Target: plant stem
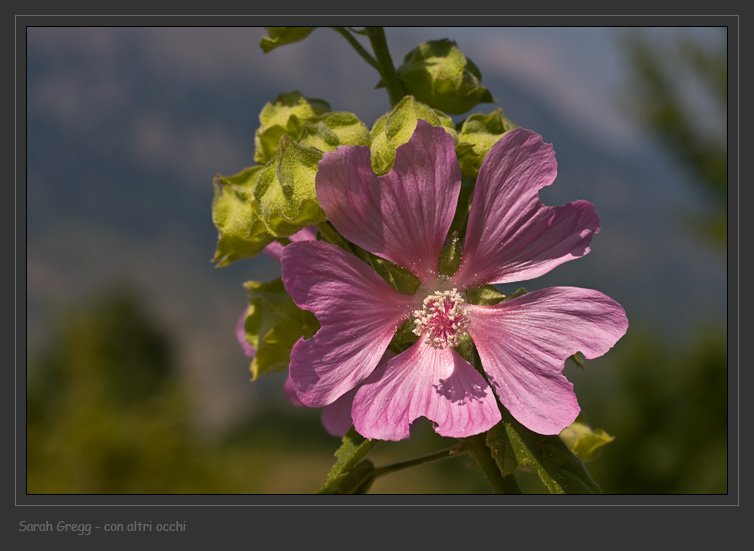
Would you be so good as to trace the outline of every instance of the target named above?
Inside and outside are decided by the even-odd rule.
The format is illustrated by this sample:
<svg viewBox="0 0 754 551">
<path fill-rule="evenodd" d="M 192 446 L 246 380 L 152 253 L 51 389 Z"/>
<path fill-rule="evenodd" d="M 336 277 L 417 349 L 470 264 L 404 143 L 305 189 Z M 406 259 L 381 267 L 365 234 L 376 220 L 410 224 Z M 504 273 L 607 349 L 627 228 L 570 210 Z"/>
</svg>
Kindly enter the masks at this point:
<svg viewBox="0 0 754 551">
<path fill-rule="evenodd" d="M 459 450 L 458 445 L 450 448 L 441 450 L 430 454 L 409 460 L 398 462 L 388 465 L 376 468 L 373 471 L 375 478 L 387 474 L 400 470 L 422 464 L 444 459 L 458 455 L 465 452 Z"/>
<path fill-rule="evenodd" d="M 405 94 L 405 92 L 397 74 L 390 55 L 387 44 L 384 31 L 382 27 L 366 27 L 367 33 L 379 66 L 379 70 L 390 99 L 391 106 L 395 106 Z"/>
<path fill-rule="evenodd" d="M 379 63 L 369 53 L 351 34 L 345 27 L 330 27 L 343 36 L 359 54 L 370 65 L 380 71 Z"/>
<path fill-rule="evenodd" d="M 485 475 L 491 487 L 496 494 L 520 494 L 522 493 L 513 475 L 503 476 L 498 467 L 485 443 L 485 434 L 480 434 L 466 438 L 462 446 L 472 454 Z"/>
</svg>

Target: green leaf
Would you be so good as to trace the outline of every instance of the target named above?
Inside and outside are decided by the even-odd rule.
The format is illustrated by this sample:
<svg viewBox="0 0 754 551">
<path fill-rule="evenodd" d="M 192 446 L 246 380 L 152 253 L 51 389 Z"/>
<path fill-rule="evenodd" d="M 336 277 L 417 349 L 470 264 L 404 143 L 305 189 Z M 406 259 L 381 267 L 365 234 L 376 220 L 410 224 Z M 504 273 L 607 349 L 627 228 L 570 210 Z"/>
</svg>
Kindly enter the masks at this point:
<svg viewBox="0 0 754 551">
<path fill-rule="evenodd" d="M 504 475 L 510 474 L 516 467 L 527 467 L 535 473 L 550 493 L 561 494 L 598 494 L 602 493 L 598 485 L 591 477 L 581 461 L 557 435 L 540 435 L 529 430 L 515 420 L 507 410 L 503 410 L 503 420 L 487 433 L 487 445 L 492 451 L 493 457 Z"/>
<path fill-rule="evenodd" d="M 518 127 L 514 123 L 510 122 L 500 108 L 487 115 L 478 113 L 469 116 L 462 124 L 458 136 L 459 142 L 456 151 L 463 175 L 469 178 L 476 178 L 481 164 L 488 151 L 504 134 Z"/>
<path fill-rule="evenodd" d="M 594 430 L 586 424 L 577 420 L 560 432 L 560 437 L 573 453 L 583 461 L 587 461 L 596 458 L 601 447 L 613 441 L 615 437 L 610 435 L 601 429 Z"/>
<path fill-rule="evenodd" d="M 285 290 L 280 278 L 269 282 L 248 281 L 244 285 L 250 304 L 244 322 L 246 340 L 255 348 L 256 354 L 251 364 L 252 381 L 263 373 L 287 369 L 289 364 L 291 347 L 302 337 L 309 338 L 316 332 L 319 326 L 315 316 L 310 312 L 298 308 Z"/>
<path fill-rule="evenodd" d="M 280 93 L 273 102 L 265 105 L 259 115 L 260 125 L 255 134 L 255 149 L 254 160 L 258 163 L 263 164 L 270 160 L 274 155 L 282 135 L 287 134 L 299 139 L 303 129 L 303 121 L 330 111 L 330 105 L 323 100 L 304 97 L 298 90 L 288 93 Z"/>
<path fill-rule="evenodd" d="M 406 55 L 403 64 L 398 67 L 397 73 L 407 93 L 413 95 L 420 101 L 433 108 L 452 114 L 462 114 L 481 102 L 494 102 L 491 93 L 481 85 L 481 73 L 474 63 L 463 54 L 454 40 L 442 39 L 423 43 Z"/>
<path fill-rule="evenodd" d="M 225 266 L 236 260 L 255 256 L 261 252 L 274 238 L 258 215 L 258 206 L 252 191 L 261 169 L 258 165 L 247 169 L 236 175 L 229 177 L 216 176 L 214 182 L 215 195 L 212 205 L 212 213 L 213 221 L 219 232 L 216 252 L 212 260 L 219 267 Z"/>
<path fill-rule="evenodd" d="M 419 119 L 435 126 L 440 126 L 450 133 L 457 143 L 456 131 L 452 119 L 445 114 L 415 100 L 414 96 L 405 96 L 390 112 L 377 119 L 371 131 L 371 163 L 375 174 L 385 174 L 390 170 L 394 161 L 396 148 L 407 142 L 413 134 Z"/>
<path fill-rule="evenodd" d="M 266 226 L 268 232 L 277 237 L 286 237 L 309 225 L 315 225 L 327 219 L 318 202 L 315 187 L 315 178 L 322 153 L 317 149 L 298 144 L 285 133 L 280 139 L 275 156 L 262 168 L 252 192 L 258 203 L 260 217 Z"/>
<path fill-rule="evenodd" d="M 371 483 L 370 476 L 374 468 L 370 461 L 362 461 L 368 452 L 376 445 L 377 441 L 366 439 L 357 433 L 353 426 L 342 440 L 342 445 L 335 453 L 336 461 L 327 477 L 327 481 L 317 493 L 326 494 L 363 493 Z"/>
<path fill-rule="evenodd" d="M 262 37 L 260 45 L 265 54 L 280 46 L 297 42 L 303 40 L 318 27 L 265 27 L 270 37 Z"/>
</svg>

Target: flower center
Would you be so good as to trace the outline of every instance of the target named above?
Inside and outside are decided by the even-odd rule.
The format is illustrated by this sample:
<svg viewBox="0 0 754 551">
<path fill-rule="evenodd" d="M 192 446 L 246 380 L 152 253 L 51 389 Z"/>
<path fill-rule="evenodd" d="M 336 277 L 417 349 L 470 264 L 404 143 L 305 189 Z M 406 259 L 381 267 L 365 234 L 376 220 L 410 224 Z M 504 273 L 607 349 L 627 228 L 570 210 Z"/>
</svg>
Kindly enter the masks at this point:
<svg viewBox="0 0 754 551">
<path fill-rule="evenodd" d="M 412 312 L 415 322 L 414 333 L 419 336 L 426 335 L 426 342 L 435 348 L 443 349 L 449 347 L 454 347 L 458 345 L 461 338 L 467 334 L 468 318 L 463 307 L 464 301 L 456 288 L 448 291 L 438 291 L 426 297 L 423 302 L 423 309 Z"/>
</svg>

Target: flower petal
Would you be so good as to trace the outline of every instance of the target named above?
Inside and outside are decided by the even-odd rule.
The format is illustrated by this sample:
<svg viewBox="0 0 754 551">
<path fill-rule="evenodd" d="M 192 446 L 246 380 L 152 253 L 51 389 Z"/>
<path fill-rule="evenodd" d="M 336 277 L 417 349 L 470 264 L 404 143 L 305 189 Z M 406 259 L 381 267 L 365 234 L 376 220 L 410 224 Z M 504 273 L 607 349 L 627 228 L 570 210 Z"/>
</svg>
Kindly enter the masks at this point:
<svg viewBox="0 0 754 551">
<path fill-rule="evenodd" d="M 464 289 L 486 284 L 513 282 L 537 278 L 560 264 L 587 254 L 592 236 L 600 231 L 599 220 L 591 203 L 577 200 L 562 207 L 546 207 L 539 201 L 538 190 L 553 183 L 557 173 L 557 164 L 551 144 L 545 144 L 539 134 L 520 128 L 507 133 L 492 147 L 481 165 L 470 212 L 461 265 L 454 278 L 455 284 Z"/>
<path fill-rule="evenodd" d="M 302 402 L 311 407 L 321 407 L 331 403 L 353 388 L 370 374 L 378 363 L 398 327 L 418 306 L 416 297 L 402 294 L 394 290 L 366 264 L 353 255 L 333 245 L 316 241 L 291 243 L 284 248 L 281 258 L 283 283 L 288 292 L 299 307 L 314 313 L 322 327 L 308 340 L 300 339 L 294 346 L 291 353 L 290 373 Z"/>
<path fill-rule="evenodd" d="M 296 392 L 296 388 L 295 384 L 292 379 L 289 372 L 284 383 L 284 391 L 288 399 L 293 405 L 298 406 L 305 406 L 299 399 Z"/>
<path fill-rule="evenodd" d="M 252 358 L 256 356 L 256 351 L 252 345 L 246 340 L 245 321 L 248 311 L 248 307 L 245 308 L 236 325 L 236 338 L 243 350 L 245 355 Z"/>
<path fill-rule="evenodd" d="M 580 409 L 571 385 L 562 374 L 565 360 L 579 350 L 589 359 L 604 354 L 625 334 L 628 324 L 624 310 L 618 303 L 603 294 L 593 290 L 565 287 L 553 287 L 532 292 L 502 303 L 490 306 L 468 306 L 469 332 L 479 353 L 484 371 L 501 402 L 517 420 L 530 429 L 541 434 L 556 434 L 572 423 Z"/>
<path fill-rule="evenodd" d="M 321 408 L 321 420 L 324 427 L 329 434 L 333 436 L 341 437 L 345 435 L 353 424 L 351 416 L 351 409 L 356 388 L 354 388 L 330 404 Z M 298 398 L 295 384 L 291 378 L 289 373 L 284 384 L 284 392 L 291 403 L 296 406 L 305 406 Z"/>
<path fill-rule="evenodd" d="M 317 232 L 316 226 L 308 226 L 295 233 L 287 237 L 291 241 L 300 241 L 315 240 Z M 274 260 L 280 263 L 280 259 L 284 246 L 279 241 L 272 241 L 261 251 Z"/>
<path fill-rule="evenodd" d="M 341 437 L 345 435 L 353 424 L 351 412 L 354 398 L 357 389 L 355 388 L 338 398 L 335 402 L 322 408 L 321 419 L 323 426 L 330 435 Z"/>
<path fill-rule="evenodd" d="M 501 420 L 501 414 L 491 389 L 482 376 L 452 348 L 434 349 L 421 339 L 404 352 L 381 364 L 356 392 L 352 413 L 355 428 L 363 437 L 384 440 L 398 440 L 410 438 L 410 424 L 418 418 L 424 416 L 437 424 L 435 431 L 442 436 L 463 437 L 484 432 Z"/>
<path fill-rule="evenodd" d="M 435 280 L 438 272 L 438 259 L 454 215 L 461 183 L 461 175 L 455 152 L 453 138 L 443 129 L 419 120 L 416 129 L 408 142 L 398 147 L 393 167 L 387 175 L 376 176 L 371 168 L 369 148 L 344 146 L 324 155 L 316 175 L 316 187 L 318 199 L 329 220 L 342 235 L 360 247 L 407 269 L 425 283 Z"/>
</svg>

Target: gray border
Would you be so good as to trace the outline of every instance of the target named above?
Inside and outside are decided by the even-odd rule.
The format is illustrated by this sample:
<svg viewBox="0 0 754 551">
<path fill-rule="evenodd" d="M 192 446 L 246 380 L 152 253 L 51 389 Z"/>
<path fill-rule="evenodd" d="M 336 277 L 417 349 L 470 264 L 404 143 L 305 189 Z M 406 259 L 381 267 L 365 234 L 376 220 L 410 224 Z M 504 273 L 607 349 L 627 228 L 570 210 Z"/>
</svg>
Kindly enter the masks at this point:
<svg viewBox="0 0 754 551">
<path fill-rule="evenodd" d="M 14 531 L 19 518 L 71 517 L 112 518 L 160 517 L 174 519 L 185 516 L 186 507 L 192 508 L 191 516 L 211 515 L 212 522 L 228 529 L 244 525 L 255 512 L 237 514 L 244 507 L 294 508 L 307 507 L 307 513 L 337 507 L 339 516 L 349 507 L 430 507 L 434 511 L 444 507 L 454 507 L 454 514 L 460 513 L 459 507 L 472 511 L 475 516 L 504 506 L 506 515 L 514 507 L 542 506 L 546 507 L 581 506 L 591 507 L 589 515 L 596 514 L 600 506 L 630 506 L 634 508 L 661 506 L 680 507 L 740 505 L 740 350 L 739 273 L 740 269 L 739 184 L 739 77 L 740 67 L 739 15 L 685 15 L 681 16 L 647 15 L 612 16 L 608 15 L 414 15 L 395 17 L 380 15 L 329 16 L 320 14 L 305 16 L 283 15 L 185 15 L 181 16 L 103 15 L 15 15 L 15 155 L 15 254 L 14 311 L 16 316 L 14 356 L 14 445 Z M 450 21 L 470 26 L 480 23 L 486 26 L 636 26 L 729 26 L 729 64 L 736 67 L 735 77 L 729 71 L 729 80 L 736 84 L 729 92 L 729 138 L 735 138 L 729 163 L 737 180 L 735 196 L 729 196 L 729 215 L 736 214 L 728 223 L 736 229 L 729 242 L 729 249 L 736 250 L 736 270 L 729 273 L 729 301 L 736 305 L 729 313 L 729 346 L 734 352 L 736 378 L 729 377 L 729 435 L 736 434 L 735 455 L 729 454 L 729 494 L 725 496 L 603 496 L 586 498 L 579 496 L 428 496 L 313 496 L 291 495 L 242 496 L 228 495 L 123 496 L 113 495 L 91 496 L 30 496 L 19 492 L 19 480 L 25 481 L 25 434 L 19 434 L 18 424 L 25 422 L 25 377 L 19 377 L 19 360 L 25 360 L 25 351 L 19 352 L 18 342 L 25 343 L 25 314 L 19 311 L 17 298 L 20 291 L 25 292 L 25 272 L 18 260 L 25 259 L 25 250 L 17 246 L 25 226 L 25 167 L 18 158 L 25 159 L 25 127 L 19 113 L 25 113 L 25 65 L 17 63 L 25 58 L 25 30 L 26 26 L 113 25 L 181 26 L 185 25 L 244 26 L 278 22 L 283 18 L 286 24 L 302 24 L 321 17 L 330 17 L 329 23 L 353 25 L 355 21 L 392 26 L 424 26 L 445 25 Z M 133 508 L 147 508 L 148 513 Z"/>
</svg>

